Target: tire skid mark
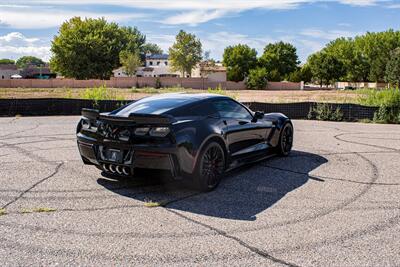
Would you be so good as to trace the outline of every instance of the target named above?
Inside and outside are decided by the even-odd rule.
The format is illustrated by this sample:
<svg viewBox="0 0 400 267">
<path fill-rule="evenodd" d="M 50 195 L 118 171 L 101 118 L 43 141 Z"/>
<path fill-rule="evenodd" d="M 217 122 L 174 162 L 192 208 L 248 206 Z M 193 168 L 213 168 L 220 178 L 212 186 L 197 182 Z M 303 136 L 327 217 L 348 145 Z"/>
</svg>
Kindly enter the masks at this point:
<svg viewBox="0 0 400 267">
<path fill-rule="evenodd" d="M 338 178 L 325 176 L 317 175 L 312 175 L 314 176 L 309 176 L 311 179 L 316 178 L 330 180 L 334 180 L 344 182 L 354 183 L 358 184 L 367 185 L 388 186 L 396 186 L 400 185 L 400 183 L 390 183 L 370 182 L 364 182 L 348 179 Z M 265 164 L 260 166 L 268 168 L 272 169 L 298 174 L 305 175 L 310 175 L 307 173 L 295 171 L 290 169 L 277 167 Z"/>
<path fill-rule="evenodd" d="M 155 261 L 159 261 L 165 264 L 181 264 L 188 263 L 192 265 L 195 264 L 199 265 L 199 259 L 202 262 L 206 262 L 213 261 L 213 263 L 223 262 L 219 264 L 221 265 L 227 260 L 244 259 L 250 259 L 255 257 L 251 254 L 241 252 L 233 254 L 225 254 L 219 255 L 207 253 L 186 256 L 164 255 L 161 257 L 145 255 L 135 254 L 134 255 L 130 254 L 125 255 L 117 254 L 110 255 L 110 251 L 106 253 L 102 252 L 84 251 L 80 249 L 57 249 L 25 244 L 4 238 L 0 237 L 0 241 L 3 246 L 14 251 L 16 247 L 23 251 L 29 251 L 38 254 L 43 254 L 55 256 L 60 256 L 60 254 L 70 259 L 80 259 L 82 256 L 82 252 L 85 252 L 86 259 L 93 258 L 111 261 L 115 264 L 115 262 L 124 262 L 128 261 L 131 265 L 136 265 L 141 264 L 153 266 Z M 71 261 L 69 260 L 67 265 L 71 265 Z M 75 265 L 83 265 L 81 264 L 75 263 Z M 63 261 L 60 265 L 65 264 Z M 57 262 L 59 266 L 61 262 Z"/>
<path fill-rule="evenodd" d="M 213 231 L 219 235 L 231 240 L 235 241 L 237 243 L 241 246 L 262 257 L 268 260 L 287 266 L 294 267 L 299 266 L 295 264 L 275 257 L 268 253 L 260 249 L 245 242 L 239 238 L 228 233 L 215 227 L 211 226 L 207 224 L 194 219 L 188 217 L 174 210 L 168 208 L 164 208 L 169 212 L 174 214 L 181 218 L 186 220 L 194 224 L 201 226 L 210 230 Z"/>
<path fill-rule="evenodd" d="M 343 136 L 345 136 L 351 134 L 358 134 L 356 133 L 342 133 L 334 136 L 335 139 L 340 141 L 352 144 L 362 145 L 377 148 L 384 149 L 392 151 L 399 153 L 400 153 L 400 149 L 393 148 L 379 145 L 369 144 L 361 142 L 356 141 L 352 141 L 341 138 Z"/>
<path fill-rule="evenodd" d="M 0 136 L 0 140 L 6 140 L 2 137 L 7 137 L 22 133 L 34 130 L 38 128 L 41 124 L 36 124 L 35 126 L 30 128 L 26 129 L 11 133 L 3 135 Z"/>
<path fill-rule="evenodd" d="M 4 205 L 3 204 L 2 209 L 4 209 L 10 205 L 14 203 L 20 199 L 27 193 L 32 189 L 39 185 L 40 184 L 51 178 L 57 174 L 64 162 L 61 162 L 56 166 L 54 171 L 49 175 L 41 179 L 35 183 L 30 186 L 30 187 L 23 191 L 16 197 L 15 198 Z"/>
</svg>

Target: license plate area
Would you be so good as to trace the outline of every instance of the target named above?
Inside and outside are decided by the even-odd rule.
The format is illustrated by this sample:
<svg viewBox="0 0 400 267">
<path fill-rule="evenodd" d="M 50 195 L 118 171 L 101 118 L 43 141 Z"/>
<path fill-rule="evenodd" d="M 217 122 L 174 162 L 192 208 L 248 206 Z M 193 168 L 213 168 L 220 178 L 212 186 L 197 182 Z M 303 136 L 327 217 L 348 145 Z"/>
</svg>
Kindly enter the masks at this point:
<svg viewBox="0 0 400 267">
<path fill-rule="evenodd" d="M 132 160 L 133 150 L 128 150 L 110 147 L 100 146 L 99 149 L 99 154 L 101 161 L 109 162 L 119 164 L 131 164 Z"/>
<path fill-rule="evenodd" d="M 117 149 L 113 149 L 109 148 L 111 149 L 105 149 L 104 154 L 105 154 L 105 158 L 106 160 L 111 162 L 122 163 L 122 159 L 123 159 L 122 155 L 122 151 L 121 151 Z"/>
</svg>

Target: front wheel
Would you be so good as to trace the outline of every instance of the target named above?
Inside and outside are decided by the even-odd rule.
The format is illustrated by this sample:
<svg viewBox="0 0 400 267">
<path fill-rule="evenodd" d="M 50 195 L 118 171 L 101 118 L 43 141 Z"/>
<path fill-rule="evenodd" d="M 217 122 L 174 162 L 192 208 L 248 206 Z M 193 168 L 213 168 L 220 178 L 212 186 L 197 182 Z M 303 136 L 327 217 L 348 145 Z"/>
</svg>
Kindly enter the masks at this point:
<svg viewBox="0 0 400 267">
<path fill-rule="evenodd" d="M 280 134 L 279 142 L 277 148 L 278 155 L 287 156 L 289 155 L 292 148 L 293 142 L 293 127 L 291 123 L 286 123 L 283 127 Z"/>
<path fill-rule="evenodd" d="M 202 150 L 199 156 L 197 163 L 194 180 L 194 184 L 197 189 L 201 191 L 211 191 L 217 187 L 220 182 L 222 177 L 225 170 L 225 155 L 221 145 L 216 142 L 211 142 Z"/>
</svg>

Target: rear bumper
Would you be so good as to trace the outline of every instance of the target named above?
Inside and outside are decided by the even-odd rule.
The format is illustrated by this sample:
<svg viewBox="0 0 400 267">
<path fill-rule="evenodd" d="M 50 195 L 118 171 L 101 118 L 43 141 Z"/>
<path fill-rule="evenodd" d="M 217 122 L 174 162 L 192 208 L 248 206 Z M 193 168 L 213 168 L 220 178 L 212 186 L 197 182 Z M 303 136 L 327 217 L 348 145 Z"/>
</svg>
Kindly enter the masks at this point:
<svg viewBox="0 0 400 267">
<path fill-rule="evenodd" d="M 97 140 L 79 133 L 77 135 L 77 142 L 79 151 L 84 163 L 95 165 L 106 172 L 124 176 L 133 174 L 135 168 L 165 170 L 170 171 L 173 177 L 178 177 L 181 173 L 177 156 L 178 152 L 176 147 L 172 145 L 143 145 L 112 143 L 113 142 L 102 143 L 97 141 Z M 124 155 L 126 155 L 126 159 L 122 162 L 117 163 L 106 160 L 101 156 L 101 151 L 103 147 L 112 148 L 124 151 Z M 120 169 L 121 171 L 117 173 L 115 169 Z"/>
</svg>

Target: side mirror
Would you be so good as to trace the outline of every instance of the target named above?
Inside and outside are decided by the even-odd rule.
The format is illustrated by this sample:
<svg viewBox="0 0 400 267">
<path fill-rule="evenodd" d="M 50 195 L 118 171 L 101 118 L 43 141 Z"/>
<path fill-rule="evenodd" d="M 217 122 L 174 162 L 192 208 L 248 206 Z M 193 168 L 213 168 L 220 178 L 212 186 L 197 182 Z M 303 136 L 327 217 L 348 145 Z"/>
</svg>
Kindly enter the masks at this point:
<svg viewBox="0 0 400 267">
<path fill-rule="evenodd" d="M 258 120 L 263 118 L 264 116 L 264 112 L 260 111 L 256 111 L 254 114 L 253 119 L 254 122 Z"/>
</svg>

